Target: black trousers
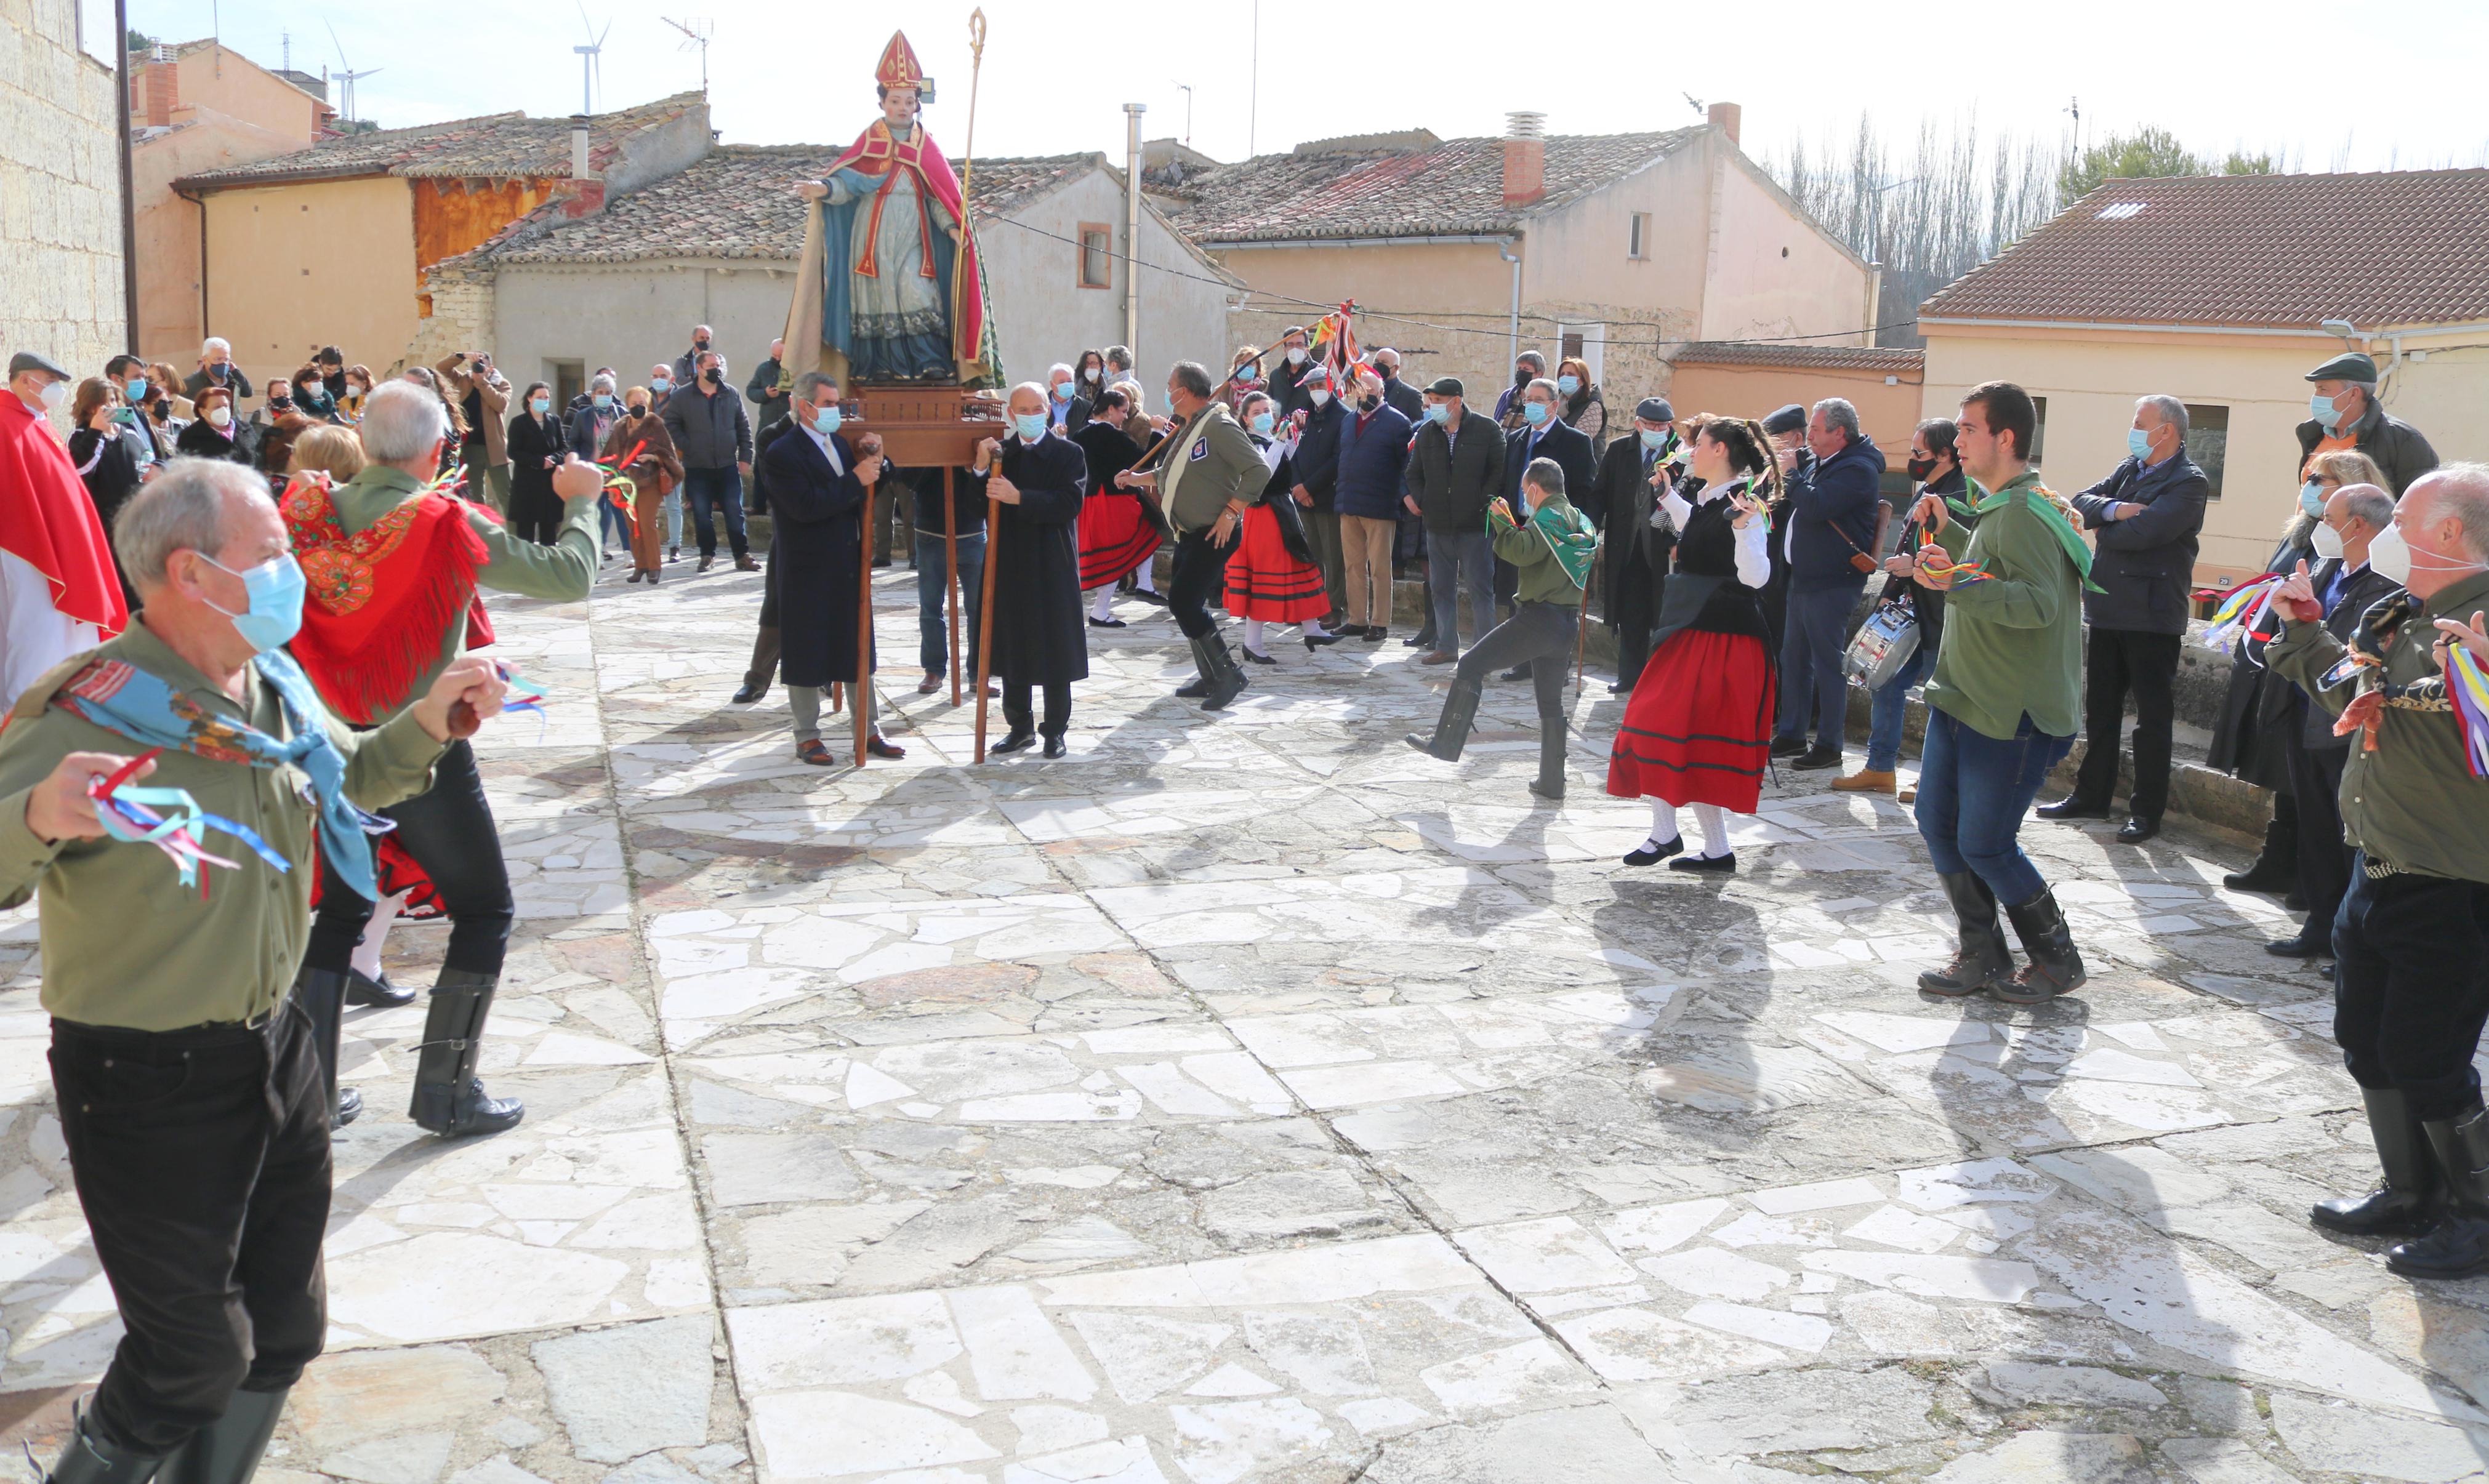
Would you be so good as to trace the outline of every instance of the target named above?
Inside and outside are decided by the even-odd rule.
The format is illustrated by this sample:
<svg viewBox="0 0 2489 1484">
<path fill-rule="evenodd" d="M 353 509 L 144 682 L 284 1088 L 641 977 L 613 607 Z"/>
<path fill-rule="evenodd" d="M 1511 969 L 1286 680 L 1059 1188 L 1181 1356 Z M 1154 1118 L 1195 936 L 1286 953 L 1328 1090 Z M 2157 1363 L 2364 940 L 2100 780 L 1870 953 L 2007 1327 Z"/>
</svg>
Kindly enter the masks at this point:
<svg viewBox="0 0 2489 1484">
<path fill-rule="evenodd" d="M 2339 809 L 2339 789 L 2348 756 L 2348 747 L 2310 751 L 2294 735 L 2286 746 L 2292 791 L 2282 798 L 2298 801 L 2296 854 L 2300 888 L 2309 903 L 2304 923 L 2320 942 L 2329 938 L 2338 907 L 2349 887 L 2353 852 L 2346 842 Z"/>
<path fill-rule="evenodd" d="M 104 1440 L 138 1451 L 166 1452 L 224 1413 L 236 1388 L 265 1391 L 291 1386 L 323 1347 L 326 1314 L 322 1242 L 329 1211 L 332 1175 L 327 1096 L 309 1019 L 290 1001 L 264 1027 L 204 1027 L 156 1034 L 53 1020 L 50 1064 L 73 1182 L 127 1330 L 95 1394 L 91 1423 Z"/>
<path fill-rule="evenodd" d="M 1649 655 L 1651 632 L 1657 618 L 1648 572 L 1638 563 L 1625 569 L 1618 590 L 1608 594 L 1608 611 L 1616 631 L 1617 681 L 1628 690 L 1633 686 Z"/>
<path fill-rule="evenodd" d="M 1067 730 L 1071 707 L 1071 688 L 1069 682 L 1046 682 L 1040 688 L 1028 680 L 1006 677 L 1003 681 L 1003 709 L 1006 721 L 1014 732 L 1032 730 L 1032 702 L 1034 691 L 1042 690 L 1044 706 L 1043 721 L 1033 728 L 1047 737 L 1059 737 Z"/>
<path fill-rule="evenodd" d="M 2337 957 L 2335 1035 L 2351 1076 L 2362 1087 L 2402 1091 L 2417 1117 L 2425 1121 L 2452 1120 L 2482 1104 L 2478 1078 L 2472 1062 L 2489 1014 L 2489 884 L 2405 873 L 2370 879 L 2364 855 L 2355 855 L 2351 885 L 2333 921 L 2333 940 Z"/>
<path fill-rule="evenodd" d="M 1480 682 L 1499 670 L 1528 663 L 1541 720 L 1565 716 L 1562 690 L 1569 676 L 1579 615 L 1578 608 L 1540 602 L 1519 603 L 1512 616 L 1498 624 L 1462 655 L 1454 669 L 1458 679 Z"/>
<path fill-rule="evenodd" d="M 429 876 L 453 923 L 444 954 L 444 967 L 488 976 L 500 975 L 516 911 L 496 826 L 468 740 L 451 741 L 436 765 L 430 790 L 378 813 L 397 822 L 394 837 Z M 375 907 L 345 885 L 324 860 L 321 902 L 311 928 L 303 967 L 344 972 Z"/>
<path fill-rule="evenodd" d="M 555 544 L 563 522 L 564 501 L 548 487 L 543 490 L 514 490 L 511 500 L 510 527 L 520 538 L 547 546 Z"/>
<path fill-rule="evenodd" d="M 746 686 L 765 687 L 774 681 L 781 651 L 779 567 L 778 553 L 773 541 L 764 569 L 764 597 L 758 622 L 751 665 L 745 674 Z"/>
<path fill-rule="evenodd" d="M 2086 755 L 2075 779 L 2074 796 L 2104 808 L 2113 795 L 2126 702 L 2131 691 L 2137 714 L 2132 746 L 2134 762 L 2130 813 L 2136 818 L 2158 822 L 2165 811 L 2170 771 L 2174 708 L 2173 690 L 2182 636 L 2093 627 L 2089 632 L 2085 699 Z"/>
<path fill-rule="evenodd" d="M 1209 637 L 1217 631 L 1217 624 L 1208 612 L 1209 600 L 1222 585 L 1224 567 L 1240 537 L 1232 536 L 1226 547 L 1213 545 L 1206 530 L 1181 534 L 1177 541 L 1167 597 L 1169 609 L 1187 640 Z"/>
</svg>

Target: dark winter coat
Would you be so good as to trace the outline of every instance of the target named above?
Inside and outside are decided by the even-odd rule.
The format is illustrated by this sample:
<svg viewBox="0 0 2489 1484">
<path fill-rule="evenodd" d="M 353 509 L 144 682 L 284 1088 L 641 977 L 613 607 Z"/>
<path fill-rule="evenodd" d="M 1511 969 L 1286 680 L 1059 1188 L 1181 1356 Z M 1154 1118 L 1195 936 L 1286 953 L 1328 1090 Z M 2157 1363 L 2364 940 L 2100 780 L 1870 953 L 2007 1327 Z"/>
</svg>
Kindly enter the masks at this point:
<svg viewBox="0 0 2489 1484">
<path fill-rule="evenodd" d="M 2338 640 L 2349 642 L 2369 608 L 2401 590 L 2400 584 L 2365 566 L 2346 582 L 2324 616 L 2325 627 Z M 2294 683 L 2302 724 L 2300 745 L 2308 752 L 2347 752 L 2351 736 L 2332 733 L 2333 715 Z M 2311 585 L 2321 603 L 2341 568 L 2341 558 L 2332 558 L 2311 573 Z"/>
<path fill-rule="evenodd" d="M 2299 694 L 2294 685 L 2263 664 L 2264 642 L 2244 637 L 2233 644 L 2231 675 L 2207 758 L 2209 765 L 2267 788 L 2287 791 L 2289 773 L 2285 746 L 2293 705 Z M 2281 542 L 2265 571 L 2290 572 L 2303 559 L 2312 569 L 2320 563 L 2300 524 L 2293 525 L 2301 539 Z"/>
<path fill-rule="evenodd" d="M 1399 412 L 1410 420 L 1413 428 L 1424 418 L 1423 393 L 1401 378 L 1394 376 L 1384 381 L 1384 396 L 1387 404 Z"/>
<path fill-rule="evenodd" d="M 1312 499 L 1311 510 L 1328 512 L 1334 510 L 1339 470 L 1339 453 L 1343 425 L 1350 414 L 1335 398 L 1317 409 L 1309 408 L 1293 461 L 1300 481 Z"/>
<path fill-rule="evenodd" d="M 2085 621 L 2095 629 L 2184 635 L 2189 619 L 2189 597 L 2209 488 L 2205 474 L 2181 451 L 2154 467 L 2129 457 L 2108 476 L 2070 499 L 2094 536 L 2096 551 L 2084 602 Z M 2120 521 L 2103 518 L 2117 503 L 2140 504 L 2142 511 Z"/>
<path fill-rule="evenodd" d="M 2438 467 L 2440 460 L 2425 438 L 2410 424 L 2389 416 L 2375 401 L 2371 390 L 2366 411 L 2355 429 L 2356 449 L 2375 461 L 2386 476 L 2389 489 L 2398 499 L 2412 482 Z M 2311 417 L 2299 423 L 2296 430 L 2303 467 L 2326 433 L 2322 425 Z"/>
<path fill-rule="evenodd" d="M 1086 679 L 1089 673 L 1080 589 L 1076 523 L 1088 477 L 1081 447 L 1059 435 L 1051 434 L 1031 443 L 1015 436 L 1003 443 L 999 460 L 1000 473 L 1020 491 L 1020 502 L 995 506 L 995 530 L 987 556 L 993 572 L 993 672 L 1007 684 L 1048 685 Z M 986 477 L 971 472 L 966 476 L 982 495 Z"/>
<path fill-rule="evenodd" d="M 781 435 L 763 455 L 764 480 L 773 518 L 773 561 L 778 574 L 782 673 L 786 684 L 816 687 L 856 681 L 858 598 L 863 505 L 868 490 L 854 472 L 858 455 L 844 436 L 830 436 L 840 463 L 836 471 L 810 435 L 799 430 Z"/>
<path fill-rule="evenodd" d="M 1333 502 L 1338 515 L 1392 521 L 1399 515 L 1413 428 L 1408 418 L 1387 404 L 1362 416 L 1352 411 L 1338 424 L 1336 479 Z"/>
<path fill-rule="evenodd" d="M 512 504 L 524 497 L 559 505 L 553 488 L 553 470 L 544 463 L 549 456 L 558 462 L 569 452 L 568 434 L 557 417 L 550 413 L 540 418 L 525 412 L 508 421 L 506 445 L 512 462 Z"/>
<path fill-rule="evenodd" d="M 1525 504 L 1520 490 L 1528 464 L 1536 458 L 1551 458 L 1563 470 L 1568 503 L 1576 498 L 1576 493 L 1589 490 L 1596 478 L 1597 454 L 1588 435 L 1560 421 L 1551 419 L 1541 431 L 1525 427 L 1508 433 L 1503 460 L 1501 493 L 1518 515 Z M 1538 434 L 1534 450 L 1531 442 L 1533 431 Z"/>
<path fill-rule="evenodd" d="M 1460 420 L 1457 438 L 1452 437 L 1447 424 L 1428 421 L 1420 428 L 1413 444 L 1406 481 L 1407 492 L 1417 503 L 1428 532 L 1457 535 L 1482 534 L 1485 508 L 1497 495 L 1504 465 L 1505 440 L 1504 430 L 1474 410 L 1468 410 Z"/>
<path fill-rule="evenodd" d="M 1607 621 L 1612 629 L 1627 619 L 1646 625 L 1656 613 L 1674 535 L 1650 530 L 1650 518 L 1658 497 L 1645 466 L 1645 452 L 1638 438 L 1614 440 L 1606 446 L 1588 495 L 1570 501 L 1600 524 L 1604 548 L 1600 577 Z"/>
<path fill-rule="evenodd" d="M 722 384 L 714 388 L 685 387 L 669 396 L 660 413 L 686 469 L 714 470 L 750 462 L 753 457 L 752 428 L 741 399 Z"/>
<path fill-rule="evenodd" d="M 1789 588 L 1798 592 L 1862 585 L 1863 575 L 1850 560 L 1855 553 L 1875 556 L 1874 538 L 1881 499 L 1880 481 L 1886 466 L 1885 456 L 1871 440 L 1861 435 L 1830 458 L 1818 462 L 1803 488 L 1793 484 L 1788 516 Z M 1783 546 L 1782 527 L 1775 525 L 1773 547 Z"/>
</svg>

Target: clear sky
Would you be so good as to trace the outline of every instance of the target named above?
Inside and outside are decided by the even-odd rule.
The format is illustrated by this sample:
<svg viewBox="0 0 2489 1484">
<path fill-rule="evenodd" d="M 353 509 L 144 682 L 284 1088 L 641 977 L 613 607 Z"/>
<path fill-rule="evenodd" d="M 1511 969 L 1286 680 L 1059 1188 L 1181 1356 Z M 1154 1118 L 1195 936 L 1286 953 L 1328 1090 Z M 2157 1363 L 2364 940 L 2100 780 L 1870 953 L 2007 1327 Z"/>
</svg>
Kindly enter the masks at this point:
<svg viewBox="0 0 2489 1484">
<path fill-rule="evenodd" d="M 1221 159 L 1337 134 L 1423 127 L 1443 135 L 1500 133 L 1506 109 L 1540 109 L 1558 133 L 1672 128 L 1699 119 L 1684 97 L 1742 103 L 1748 152 L 1777 155 L 1793 136 L 1846 135 L 1864 107 L 1890 139 L 1975 113 L 1982 128 L 2063 139 L 2069 100 L 2079 98 L 2085 133 L 2158 123 L 2200 152 L 2274 151 L 2299 170 L 2489 164 L 2489 109 L 2481 106 L 2479 66 L 2489 54 L 2489 4 L 2481 0 L 2209 0 L 2152 8 L 2150 24 L 2109 8 L 1996 6 L 1867 5 L 1812 0 L 1719 9 L 1590 0 L 1521 8 L 1538 18 L 1521 40 L 1512 8 L 1459 1 L 1432 6 L 1261 0 L 1258 103 L 1254 82 L 1253 0 L 1141 9 L 984 0 L 990 26 L 975 133 L 978 154 L 1122 153 L 1125 101 L 1147 103 L 1146 135 L 1184 134 L 1189 84 L 1193 145 Z M 955 157 L 967 143 L 967 3 L 913 0 L 868 23 L 845 20 L 866 7 L 766 6 L 736 0 L 586 0 L 586 13 L 606 35 L 599 111 L 699 86 L 700 58 L 661 17 L 707 18 L 713 120 L 729 142 L 848 142 L 873 114 L 872 69 L 894 24 L 902 24 L 940 92 L 928 123 Z M 212 8 L 228 44 L 274 67 L 290 32 L 296 67 L 379 69 L 358 85 L 359 112 L 393 127 L 505 110 L 564 115 L 580 107 L 583 21 L 574 0 L 505 0 L 500 4 L 301 6 L 260 0 L 129 0 L 134 28 L 175 41 L 210 34 Z M 110 34 L 110 0 L 83 0 L 91 38 Z"/>
</svg>

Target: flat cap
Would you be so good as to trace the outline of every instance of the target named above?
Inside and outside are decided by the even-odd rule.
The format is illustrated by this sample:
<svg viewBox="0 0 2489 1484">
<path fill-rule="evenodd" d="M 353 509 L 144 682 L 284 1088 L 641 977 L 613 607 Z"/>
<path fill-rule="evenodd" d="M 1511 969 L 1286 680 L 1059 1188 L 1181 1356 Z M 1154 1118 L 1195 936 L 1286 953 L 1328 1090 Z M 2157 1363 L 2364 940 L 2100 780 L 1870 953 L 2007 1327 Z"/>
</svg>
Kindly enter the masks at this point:
<svg viewBox="0 0 2489 1484">
<path fill-rule="evenodd" d="M 1674 416 L 1672 405 L 1663 397 L 1649 397 L 1641 400 L 1636 406 L 1635 417 L 1647 422 L 1674 422 Z"/>
<path fill-rule="evenodd" d="M 2372 357 L 2360 352 L 2346 352 L 2324 362 L 2305 375 L 2305 380 L 2311 383 L 2326 380 L 2341 380 L 2374 386 L 2378 380 L 2378 370 Z"/>
<path fill-rule="evenodd" d="M 1457 377 L 1446 376 L 1439 378 L 1425 387 L 1425 392 L 1433 395 L 1459 398 L 1465 397 L 1464 384 Z"/>
<path fill-rule="evenodd" d="M 1770 414 L 1762 420 L 1766 434 L 1779 435 L 1804 430 L 1809 416 L 1804 407 L 1798 404 L 1788 404 Z"/>
<path fill-rule="evenodd" d="M 29 370 L 40 370 L 64 380 L 71 380 L 71 374 L 46 357 L 37 353 L 21 351 L 14 354 L 11 358 L 8 374 L 11 378 Z"/>
</svg>

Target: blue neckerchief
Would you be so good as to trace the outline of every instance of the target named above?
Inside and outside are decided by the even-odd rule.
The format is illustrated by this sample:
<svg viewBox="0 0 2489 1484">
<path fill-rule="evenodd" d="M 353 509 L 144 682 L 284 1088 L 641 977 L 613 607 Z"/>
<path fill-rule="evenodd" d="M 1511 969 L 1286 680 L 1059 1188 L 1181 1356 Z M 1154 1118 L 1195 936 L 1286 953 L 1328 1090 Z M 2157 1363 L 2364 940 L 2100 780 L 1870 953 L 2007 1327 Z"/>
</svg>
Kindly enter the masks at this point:
<svg viewBox="0 0 2489 1484">
<path fill-rule="evenodd" d="M 262 768 L 293 763 L 309 778 L 319 810 L 318 837 L 325 856 L 347 886 L 368 900 L 378 898 L 369 836 L 392 829 L 391 822 L 363 812 L 344 796 L 346 759 L 319 719 L 326 714 L 308 678 L 282 649 L 258 654 L 252 662 L 262 679 L 275 690 L 294 739 L 282 742 L 242 723 L 211 713 L 176 692 L 166 681 L 123 660 L 101 660 L 79 672 L 52 700 L 87 721 L 145 746 L 180 750 L 213 760 Z"/>
</svg>

